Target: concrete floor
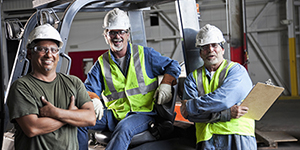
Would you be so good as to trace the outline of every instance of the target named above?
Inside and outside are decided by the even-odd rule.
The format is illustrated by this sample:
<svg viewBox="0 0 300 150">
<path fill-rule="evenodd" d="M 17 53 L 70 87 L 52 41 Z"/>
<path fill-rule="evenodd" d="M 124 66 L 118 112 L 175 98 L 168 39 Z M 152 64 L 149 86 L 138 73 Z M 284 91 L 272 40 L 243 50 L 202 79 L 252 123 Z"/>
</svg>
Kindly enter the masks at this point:
<svg viewBox="0 0 300 150">
<path fill-rule="evenodd" d="M 299 140 L 296 142 L 278 142 L 278 146 L 277 150 L 300 150 L 300 99 L 297 100 L 277 100 L 270 108 L 262 118 L 260 121 L 256 121 L 256 129 L 257 129 L 262 132 L 281 132 L 285 133 L 290 136 L 295 138 Z M 258 144 L 258 150 L 267 149 L 275 149 L 271 147 L 262 143 Z M 106 148 L 103 146 L 99 145 L 95 146 L 91 145 L 89 149 L 90 150 L 103 150 Z M 176 143 L 181 142 L 186 143 L 186 141 L 182 141 L 182 139 L 171 139 L 173 140 L 165 141 L 167 144 L 170 143 Z M 193 145 L 192 147 L 191 144 L 187 144 L 191 146 L 186 146 L 183 150 L 189 149 L 193 149 Z M 146 143 L 150 146 L 156 143 Z M 142 148 L 135 148 L 138 149 L 144 149 Z M 180 149 L 182 148 L 178 148 L 176 149 Z"/>
<path fill-rule="evenodd" d="M 298 142 L 279 142 L 278 145 L 278 150 L 300 150 L 300 99 L 296 99 L 298 100 L 277 100 L 266 113 L 260 121 L 256 121 L 256 129 L 267 132 L 283 132 L 289 135 L 298 139 Z M 266 148 L 264 147 L 257 147 L 260 149 Z"/>
</svg>

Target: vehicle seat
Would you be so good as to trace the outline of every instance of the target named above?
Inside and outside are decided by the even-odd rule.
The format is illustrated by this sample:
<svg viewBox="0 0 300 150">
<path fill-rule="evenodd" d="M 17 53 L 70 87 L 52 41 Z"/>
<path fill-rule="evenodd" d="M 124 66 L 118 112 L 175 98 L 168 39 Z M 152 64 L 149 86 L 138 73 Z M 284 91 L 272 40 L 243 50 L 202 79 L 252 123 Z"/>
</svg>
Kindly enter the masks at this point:
<svg viewBox="0 0 300 150">
<path fill-rule="evenodd" d="M 174 112 L 177 94 L 177 90 L 178 88 L 177 84 L 173 86 L 172 87 L 172 100 L 169 102 L 165 104 L 161 105 L 155 104 L 154 108 L 157 112 L 158 114 L 156 118 L 155 119 L 155 123 L 151 122 L 150 124 L 149 122 L 149 129 L 134 136 L 133 137 L 131 141 L 130 146 L 135 146 L 148 142 L 154 141 L 166 136 L 173 131 L 173 125 L 176 115 L 176 113 Z M 96 132 L 92 133 L 92 137 L 97 142 L 103 145 L 107 145 L 111 138 L 111 136 L 112 132 L 108 131 L 94 131 Z"/>
</svg>

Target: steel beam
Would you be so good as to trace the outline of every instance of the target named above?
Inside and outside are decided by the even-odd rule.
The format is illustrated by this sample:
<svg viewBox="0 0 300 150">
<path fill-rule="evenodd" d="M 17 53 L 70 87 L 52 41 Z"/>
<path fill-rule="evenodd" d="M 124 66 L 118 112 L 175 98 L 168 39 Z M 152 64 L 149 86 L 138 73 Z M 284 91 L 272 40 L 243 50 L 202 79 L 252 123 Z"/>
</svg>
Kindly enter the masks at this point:
<svg viewBox="0 0 300 150">
<path fill-rule="evenodd" d="M 4 91 L 5 93 L 4 84 L 4 78 L 3 78 L 4 73 L 2 70 L 0 73 L 0 104 L 1 102 L 0 111 L 0 119 L 1 117 L 0 124 L 0 131 L 1 135 L 0 140 L 0 148 L 2 149 L 3 142 L 4 128 L 5 117 L 4 102 Z M 0 57 L 0 65 L 2 68 L 3 64 L 3 54 L 2 56 L 4 49 L 3 50 L 2 31 L 2 1 L 0 1 L 0 48 L 1 52 Z"/>
<path fill-rule="evenodd" d="M 254 49 L 258 55 L 259 59 L 260 57 L 261 62 L 266 69 L 269 73 L 270 75 L 275 81 L 279 86 L 285 87 L 285 89 L 283 93 L 286 95 L 288 95 L 290 94 L 290 90 L 289 89 L 284 83 L 275 70 L 275 69 L 268 58 L 267 55 L 265 55 L 263 50 L 255 39 L 253 33 L 256 32 L 267 32 L 274 31 L 283 30 L 287 27 L 283 27 L 264 29 L 256 29 L 256 25 L 259 20 L 260 20 L 262 15 L 271 7 L 275 5 L 273 4 L 277 2 L 278 1 L 272 1 L 274 2 L 269 2 L 265 4 L 265 5 L 250 24 L 250 26 L 249 24 L 250 30 L 248 30 L 248 34 L 247 36 L 251 44 L 253 45 Z M 288 1 L 290 0 L 286 0 Z"/>
<path fill-rule="evenodd" d="M 22 40 L 19 41 L 18 51 L 17 51 L 13 66 L 11 72 L 10 77 L 8 83 L 8 87 L 6 91 L 5 102 L 6 104 L 7 93 L 9 92 L 9 88 L 12 82 L 26 74 L 27 74 L 28 69 L 29 65 L 29 61 L 26 57 L 27 53 L 25 46 L 30 32 L 34 29 L 37 23 L 36 17 L 36 13 L 34 13 L 28 20 L 26 24 L 25 23 L 24 31 L 23 35 Z"/>
<path fill-rule="evenodd" d="M 166 21 L 166 22 L 173 30 L 175 32 L 179 31 L 179 30 L 176 24 L 171 21 L 173 20 L 171 20 L 166 16 L 168 15 L 166 15 L 160 11 L 158 11 L 159 16 L 165 21 Z M 155 9 L 153 10 L 158 10 L 160 9 L 156 6 L 151 7 Z"/>
<path fill-rule="evenodd" d="M 250 42 L 253 46 L 255 51 L 256 52 L 258 57 L 262 62 L 262 63 L 265 67 L 267 71 L 268 71 L 270 75 L 277 85 L 281 86 L 282 87 L 286 87 L 284 88 L 287 89 L 282 92 L 287 95 L 289 94 L 289 92 L 288 88 L 286 88 L 287 86 L 283 83 L 278 74 L 275 70 L 273 66 L 270 62 L 270 61 L 267 56 L 264 52 L 261 47 L 258 43 L 258 41 L 254 38 L 253 33 L 248 33 L 247 36 Z"/>
<path fill-rule="evenodd" d="M 247 33 L 258 33 L 267 32 L 271 32 L 280 31 L 287 30 L 287 27 L 272 27 L 274 28 L 269 28 L 255 29 L 251 29 L 247 30 Z"/>
<path fill-rule="evenodd" d="M 274 2 L 269 2 L 265 4 L 265 5 L 258 14 L 258 16 L 257 14 L 251 23 L 250 23 L 249 27 L 252 27 L 257 24 L 257 23 L 265 12 L 272 6 L 274 5 Z"/>
<path fill-rule="evenodd" d="M 199 49 L 195 47 L 196 36 L 199 30 L 199 25 L 196 7 L 196 3 L 195 0 L 177 0 L 176 5 L 176 9 L 180 28 L 180 34 L 181 32 L 183 51 L 185 63 L 186 71 L 187 75 L 188 74 L 194 70 L 202 66 L 203 64 L 203 60 L 201 59 Z"/>
<path fill-rule="evenodd" d="M 66 9 L 62 19 L 61 25 L 59 28 L 60 34 L 62 38 L 64 44 L 60 51 L 60 53 L 64 53 L 65 51 L 68 39 L 70 30 L 71 29 L 71 25 L 75 16 L 81 8 L 90 3 L 96 1 L 96 0 L 75 0 L 67 7 L 67 11 Z M 61 69 L 62 61 L 59 61 L 57 65 L 56 71 L 59 72 L 65 69 Z M 60 60 L 62 60 L 64 58 L 61 56 Z"/>
<path fill-rule="evenodd" d="M 229 11 L 229 32 L 230 52 L 230 57 L 232 61 L 239 62 L 239 63 L 247 68 L 247 64 L 248 60 L 246 45 L 246 34 L 245 25 L 246 23 L 244 17 L 245 19 L 244 4 L 244 0 L 232 0 L 228 3 Z"/>
<path fill-rule="evenodd" d="M 134 44 L 138 44 L 146 47 L 147 45 L 145 29 L 143 15 L 143 11 L 141 10 L 136 10 L 132 11 L 128 11 L 128 15 L 130 20 L 131 28 L 131 42 Z"/>
<path fill-rule="evenodd" d="M 171 20 L 169 19 L 167 15 L 166 15 L 160 11 L 158 11 L 159 16 L 173 29 L 175 37 L 178 37 L 176 36 L 178 31 L 179 31 L 179 29 L 175 23 Z M 180 44 L 181 41 L 179 40 L 176 39 L 178 38 L 174 38 L 175 44 L 176 42 L 175 48 L 174 48 L 170 57 L 172 60 L 174 57 L 174 56 L 179 48 L 178 48 Z M 160 9 L 156 6 L 151 7 L 155 9 L 155 10 L 159 10 Z"/>
<path fill-rule="evenodd" d="M 290 69 L 290 74 L 291 92 L 291 96 L 299 96 L 298 89 L 297 64 L 296 55 L 296 51 L 295 32 L 295 26 L 294 21 L 295 23 L 294 12 L 295 14 L 294 7 L 294 0 L 286 0 L 286 9 L 287 19 L 288 21 L 291 20 L 289 24 L 288 25 L 288 31 L 289 51 Z"/>
</svg>

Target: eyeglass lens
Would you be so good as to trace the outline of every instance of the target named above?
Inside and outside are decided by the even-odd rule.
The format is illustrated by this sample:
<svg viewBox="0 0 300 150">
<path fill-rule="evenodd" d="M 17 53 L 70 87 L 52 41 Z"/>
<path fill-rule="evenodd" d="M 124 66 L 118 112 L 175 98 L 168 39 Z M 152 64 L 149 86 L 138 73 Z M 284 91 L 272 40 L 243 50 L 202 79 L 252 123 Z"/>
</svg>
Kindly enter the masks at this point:
<svg viewBox="0 0 300 150">
<path fill-rule="evenodd" d="M 59 48 L 51 47 L 36 46 L 35 48 L 34 46 L 34 51 L 37 52 L 45 54 L 50 50 L 51 53 L 53 54 L 57 54 L 59 52 Z"/>
<path fill-rule="evenodd" d="M 212 44 L 208 44 L 200 47 L 201 50 L 209 50 L 211 45 L 212 48 L 217 48 L 218 47 L 218 43 L 214 43 Z"/>
<path fill-rule="evenodd" d="M 120 30 L 118 31 L 111 31 L 107 32 L 110 33 L 108 34 L 113 36 L 117 35 L 117 34 L 122 36 L 123 35 L 129 32 L 125 31 L 126 30 Z"/>
</svg>

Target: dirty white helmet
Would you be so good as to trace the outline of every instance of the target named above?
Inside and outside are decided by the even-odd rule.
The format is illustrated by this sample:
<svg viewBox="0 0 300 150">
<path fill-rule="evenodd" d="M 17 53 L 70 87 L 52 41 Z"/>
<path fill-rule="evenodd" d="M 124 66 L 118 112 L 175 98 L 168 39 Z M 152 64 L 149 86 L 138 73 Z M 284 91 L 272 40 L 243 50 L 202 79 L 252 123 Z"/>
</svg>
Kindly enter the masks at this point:
<svg viewBox="0 0 300 150">
<path fill-rule="evenodd" d="M 225 38 L 224 40 L 223 34 L 220 29 L 215 26 L 208 24 L 205 25 L 205 26 L 201 28 L 196 37 L 196 42 L 195 46 L 198 47 L 209 44 L 214 43 L 225 43 Z"/>
<path fill-rule="evenodd" d="M 28 41 L 26 45 L 26 47 L 30 44 L 35 40 L 41 39 L 48 39 L 55 40 L 59 42 L 59 49 L 62 48 L 63 44 L 63 42 L 59 33 L 56 29 L 49 24 L 45 24 L 38 26 L 30 33 L 28 37 Z"/>
<path fill-rule="evenodd" d="M 129 29 L 131 25 L 130 26 L 130 21 L 128 15 L 127 17 L 127 13 L 123 11 L 118 8 L 114 8 L 114 9 L 108 12 L 104 18 L 104 21 L 103 28 L 111 30 L 116 29 Z"/>
</svg>

